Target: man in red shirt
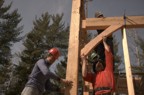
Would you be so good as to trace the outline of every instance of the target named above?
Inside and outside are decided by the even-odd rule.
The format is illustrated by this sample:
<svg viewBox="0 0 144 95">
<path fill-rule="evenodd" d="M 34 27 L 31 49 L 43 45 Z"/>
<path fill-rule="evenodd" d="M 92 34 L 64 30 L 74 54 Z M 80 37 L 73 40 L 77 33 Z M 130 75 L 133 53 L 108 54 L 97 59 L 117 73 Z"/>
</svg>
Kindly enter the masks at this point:
<svg viewBox="0 0 144 95">
<path fill-rule="evenodd" d="M 94 58 L 95 61 L 93 65 L 93 69 L 95 73 L 89 72 L 88 73 L 87 65 L 88 63 L 85 55 L 83 55 L 85 54 L 81 55 L 82 63 L 82 75 L 85 81 L 91 82 L 93 86 L 94 91 L 94 95 L 111 95 L 111 92 L 113 92 L 115 87 L 114 81 L 113 66 L 113 56 L 109 46 L 106 42 L 106 37 L 103 37 L 103 41 L 105 52 L 105 63 L 104 62 L 100 59 Z M 105 66 L 103 65 L 105 64 Z"/>
</svg>

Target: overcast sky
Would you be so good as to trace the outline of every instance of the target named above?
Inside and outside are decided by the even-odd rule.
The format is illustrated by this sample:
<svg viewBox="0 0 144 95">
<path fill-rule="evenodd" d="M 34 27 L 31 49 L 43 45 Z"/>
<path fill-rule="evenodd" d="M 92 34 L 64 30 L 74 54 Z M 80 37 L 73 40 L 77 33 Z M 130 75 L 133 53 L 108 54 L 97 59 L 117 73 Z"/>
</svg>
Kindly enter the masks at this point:
<svg viewBox="0 0 144 95">
<path fill-rule="evenodd" d="M 24 26 L 24 31 L 26 32 L 30 31 L 32 26 L 32 22 L 35 18 L 35 16 L 40 17 L 41 14 L 47 12 L 49 12 L 51 14 L 64 13 L 64 21 L 69 23 L 70 22 L 71 12 L 71 1 L 73 0 L 5 0 L 7 4 L 8 3 L 13 2 L 12 9 L 18 9 L 18 11 L 21 15 L 23 19 L 22 22 L 22 23 Z M 88 3 L 88 17 L 94 17 L 94 13 L 97 11 L 101 11 L 104 15 L 108 17 L 111 16 L 123 16 L 124 12 L 125 9 L 126 11 L 126 15 L 144 15 L 144 0 L 94 0 Z"/>
<path fill-rule="evenodd" d="M 35 17 L 35 16 L 40 17 L 41 14 L 47 12 L 48 12 L 51 14 L 64 13 L 64 15 L 63 20 L 67 23 L 69 24 L 71 16 L 71 6 L 72 0 L 5 0 L 5 3 L 8 4 L 12 1 L 13 2 L 12 6 L 12 10 L 17 9 L 18 9 L 18 11 L 21 15 L 23 19 L 21 23 L 21 25 L 24 25 L 24 34 L 28 33 L 32 28 L 33 26 L 32 22 L 34 21 Z M 144 16 L 144 0 L 94 0 L 88 3 L 88 16 L 89 18 L 94 17 L 95 12 L 97 11 L 101 11 L 106 17 L 119 16 L 123 16 L 125 9 L 125 13 L 127 16 L 132 15 L 137 16 L 139 15 Z M 21 44 L 16 44 L 14 47 L 14 51 L 21 51 L 22 47 L 23 46 L 17 46 Z M 144 30 L 142 29 L 138 34 L 142 35 Z M 121 35 L 120 31 L 119 33 L 117 33 L 115 34 L 119 37 L 117 38 L 120 39 L 119 35 Z"/>
<path fill-rule="evenodd" d="M 51 14 L 64 13 L 64 20 L 68 22 L 70 21 L 67 21 L 71 19 L 69 18 L 71 14 L 70 15 L 71 7 L 71 1 L 69 0 L 5 0 L 7 4 L 8 3 L 12 1 L 13 1 L 12 10 L 17 8 L 19 13 L 21 14 L 22 18 L 23 18 L 22 23 L 24 26 L 24 30 L 25 32 L 29 32 L 31 30 L 33 23 L 32 25 L 32 20 L 33 22 L 36 16 L 39 17 L 40 17 L 42 13 L 49 12 Z"/>
</svg>

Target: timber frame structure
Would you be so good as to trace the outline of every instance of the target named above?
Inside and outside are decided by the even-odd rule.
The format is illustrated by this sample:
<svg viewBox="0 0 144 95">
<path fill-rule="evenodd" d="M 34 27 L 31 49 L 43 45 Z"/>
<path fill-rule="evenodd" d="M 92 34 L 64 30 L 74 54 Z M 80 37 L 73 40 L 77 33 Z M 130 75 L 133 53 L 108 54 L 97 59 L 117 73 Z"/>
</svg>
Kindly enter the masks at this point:
<svg viewBox="0 0 144 95">
<path fill-rule="evenodd" d="M 126 63 L 128 64 L 125 64 L 126 74 L 127 84 L 128 90 L 128 94 L 131 95 L 135 95 L 135 94 L 132 75 L 130 61 L 128 49 L 128 40 L 127 42 L 126 28 L 138 28 L 144 28 L 144 16 L 127 16 L 126 19 L 125 25 L 124 24 L 124 20 L 123 16 L 121 17 L 113 17 L 95 18 L 85 18 L 84 1 L 85 0 L 72 0 L 71 22 L 70 25 L 70 33 L 69 40 L 68 55 L 67 68 L 66 75 L 66 79 L 74 81 L 73 82 L 73 84 L 72 88 L 66 88 L 65 95 L 78 95 L 78 74 L 80 59 L 80 55 L 83 54 L 88 55 L 92 49 L 98 45 L 102 40 L 102 36 L 108 36 L 120 29 L 123 30 L 123 37 L 122 41 L 124 50 L 123 49 L 124 55 L 124 63 Z M 87 30 L 96 30 L 99 29 L 105 29 L 103 32 L 89 42 L 87 44 Z M 84 95 L 90 95 L 86 93 L 85 93 Z"/>
</svg>

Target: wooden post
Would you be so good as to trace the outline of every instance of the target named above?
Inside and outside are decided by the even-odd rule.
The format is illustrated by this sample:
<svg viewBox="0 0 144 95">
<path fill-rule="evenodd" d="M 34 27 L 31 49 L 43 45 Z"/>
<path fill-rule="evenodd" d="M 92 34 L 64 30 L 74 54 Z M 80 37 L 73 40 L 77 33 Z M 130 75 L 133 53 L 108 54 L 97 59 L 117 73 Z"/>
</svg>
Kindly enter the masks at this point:
<svg viewBox="0 0 144 95">
<path fill-rule="evenodd" d="M 72 88 L 66 88 L 65 93 L 65 95 L 77 95 L 78 93 L 78 72 L 79 56 L 80 52 L 79 47 L 79 40 L 80 24 L 81 26 L 80 21 L 80 12 L 81 0 L 72 0 L 72 12 L 71 16 L 70 31 L 69 40 L 68 55 L 67 69 L 66 78 L 67 80 L 71 80 L 73 81 L 73 85 Z"/>
<path fill-rule="evenodd" d="M 122 42 L 123 46 L 124 60 L 126 73 L 127 83 L 128 91 L 128 95 L 135 95 L 134 89 L 133 80 L 131 69 L 130 61 L 128 47 L 127 39 L 126 30 L 127 29 L 123 28 L 123 37 Z"/>
</svg>

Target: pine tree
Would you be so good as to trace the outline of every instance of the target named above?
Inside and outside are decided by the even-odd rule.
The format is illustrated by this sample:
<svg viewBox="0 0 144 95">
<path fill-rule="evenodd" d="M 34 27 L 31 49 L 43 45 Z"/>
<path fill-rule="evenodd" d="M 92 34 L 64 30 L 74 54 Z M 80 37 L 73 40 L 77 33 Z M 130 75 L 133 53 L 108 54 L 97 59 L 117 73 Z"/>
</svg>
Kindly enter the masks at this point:
<svg viewBox="0 0 144 95">
<path fill-rule="evenodd" d="M 139 64 L 138 66 L 133 65 L 132 68 L 135 72 L 138 72 L 143 73 L 144 71 L 143 67 L 144 69 L 144 39 L 142 37 L 138 36 L 137 40 L 135 40 L 136 45 L 138 48 L 139 52 L 137 53 L 135 53 L 136 60 L 140 60 L 139 61 L 138 65 Z"/>
<path fill-rule="evenodd" d="M 127 31 L 128 35 L 127 33 L 128 37 L 129 43 L 130 48 L 129 48 L 132 53 L 131 58 L 132 56 L 131 61 L 131 65 L 133 74 L 134 73 L 143 73 L 144 71 L 143 66 L 144 68 L 144 62 L 143 64 L 144 59 L 143 61 L 144 55 L 144 40 L 141 35 L 137 34 L 141 31 L 143 30 L 140 29 L 127 29 L 128 33 Z"/>
<path fill-rule="evenodd" d="M 14 74 L 15 76 L 15 80 L 17 80 L 17 82 L 12 82 L 15 84 L 11 85 L 11 88 L 7 94 L 8 95 L 19 95 L 24 87 L 27 81 L 29 75 L 35 63 L 42 55 L 44 51 L 48 50 L 53 47 L 57 47 L 61 50 L 63 50 L 67 49 L 68 40 L 69 28 L 67 25 L 65 28 L 65 23 L 63 22 L 62 21 L 63 14 L 59 15 L 60 14 L 55 15 L 51 15 L 47 13 L 43 13 L 40 18 L 36 18 L 34 22 L 33 23 L 34 26 L 32 30 L 27 34 L 27 38 L 26 39 L 23 43 L 23 44 L 25 47 L 25 48 L 21 53 L 20 55 L 21 61 L 17 67 L 16 66 L 16 70 Z"/>
<path fill-rule="evenodd" d="M 6 90 L 8 84 L 9 84 L 11 68 L 9 67 L 12 65 L 10 61 L 12 57 L 11 50 L 12 45 L 16 42 L 20 41 L 21 39 L 21 37 L 19 36 L 22 31 L 20 30 L 22 30 L 22 26 L 20 27 L 18 27 L 18 25 L 22 19 L 17 9 L 11 12 L 9 12 L 12 5 L 12 3 L 6 6 L 4 4 L 4 0 L 0 0 L 0 56 L 1 54 L 0 59 L 0 84 L 2 87 L 2 88 L 0 87 L 1 90 Z"/>
<path fill-rule="evenodd" d="M 54 71 L 54 73 L 58 76 L 62 78 L 65 78 L 66 76 L 66 66 L 67 58 L 68 57 L 64 56 L 63 60 L 62 60 L 57 64 L 55 68 L 56 68 Z M 45 95 L 64 95 L 64 93 L 58 92 L 53 92 L 49 91 L 44 94 Z M 53 83 L 54 84 L 58 86 L 59 88 L 63 88 L 65 86 L 63 84 L 58 82 L 54 80 L 51 80 Z M 64 52 L 66 52 L 65 50 Z"/>
<path fill-rule="evenodd" d="M 121 71 L 125 68 L 121 68 L 120 70 L 119 66 L 123 63 L 122 62 L 121 56 L 118 54 L 118 50 L 119 48 L 118 47 L 119 43 L 117 41 L 115 36 L 113 36 L 113 45 L 114 49 L 113 47 L 114 51 L 114 55 L 113 53 L 114 59 L 114 72 L 119 73 L 119 71 Z"/>
</svg>

